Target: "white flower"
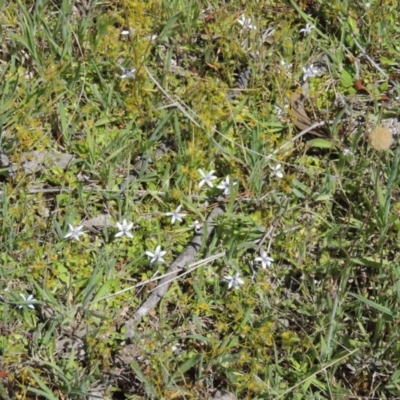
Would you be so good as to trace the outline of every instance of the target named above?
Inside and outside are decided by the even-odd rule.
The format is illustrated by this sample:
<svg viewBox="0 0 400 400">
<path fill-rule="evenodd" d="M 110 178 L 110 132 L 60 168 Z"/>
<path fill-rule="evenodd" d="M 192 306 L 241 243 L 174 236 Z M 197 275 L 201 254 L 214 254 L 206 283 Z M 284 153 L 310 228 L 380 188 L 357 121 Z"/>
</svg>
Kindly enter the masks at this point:
<svg viewBox="0 0 400 400">
<path fill-rule="evenodd" d="M 212 174 L 216 171 L 212 170 L 206 174 L 200 169 L 198 171 L 202 177 L 203 179 L 201 180 L 199 184 L 199 188 L 200 188 L 205 184 L 212 188 L 213 186 L 212 180 L 214 180 L 218 178 Z"/>
<path fill-rule="evenodd" d="M 202 225 L 198 222 L 200 221 L 195 220 L 193 224 L 192 223 L 191 228 L 193 228 L 196 233 L 200 231 L 202 227 Z"/>
<path fill-rule="evenodd" d="M 280 63 L 283 67 L 286 73 L 290 73 L 290 70 L 293 64 L 291 63 L 292 64 L 288 64 L 282 59 L 280 62 Z"/>
<path fill-rule="evenodd" d="M 244 281 L 240 278 L 240 274 L 238 273 L 237 273 L 233 276 L 225 276 L 224 278 L 228 283 L 228 289 L 234 288 L 235 289 L 239 288 L 239 286 L 244 284 Z"/>
<path fill-rule="evenodd" d="M 280 117 L 284 117 L 282 116 L 287 113 L 286 112 L 284 109 L 286 109 L 290 106 L 286 105 L 285 104 L 284 108 L 280 107 L 279 105 L 275 104 L 274 107 L 277 111 L 277 115 Z"/>
<path fill-rule="evenodd" d="M 269 257 L 266 251 L 263 250 L 261 253 L 261 257 L 254 258 L 256 262 L 261 262 L 262 266 L 263 269 L 267 269 L 265 268 L 272 266 L 270 265 L 274 262 L 273 258 Z"/>
<path fill-rule="evenodd" d="M 129 232 L 133 227 L 133 223 L 127 223 L 126 219 L 124 219 L 122 223 L 122 224 L 117 222 L 116 224 L 118 229 L 119 229 L 119 232 L 115 234 L 115 237 L 120 237 L 124 235 L 128 236 L 127 237 L 132 239 L 133 237 L 133 235 Z"/>
<path fill-rule="evenodd" d="M 26 304 L 28 308 L 33 309 L 35 308 L 33 304 L 32 303 L 36 302 L 32 294 L 30 295 L 26 298 L 24 294 L 21 293 L 20 296 L 27 304 Z M 19 309 L 23 308 L 24 305 L 19 305 L 18 307 Z"/>
<path fill-rule="evenodd" d="M 145 254 L 151 258 L 150 264 L 153 264 L 158 262 L 163 263 L 166 261 L 162 258 L 166 253 L 166 251 L 162 251 L 161 248 L 162 247 L 158 245 L 156 248 L 154 253 L 149 252 L 151 251 L 146 251 Z"/>
<path fill-rule="evenodd" d="M 353 153 L 350 149 L 346 148 L 343 150 L 343 155 L 345 156 L 349 155 L 353 155 Z"/>
<path fill-rule="evenodd" d="M 66 239 L 71 238 L 71 239 L 79 241 L 79 236 L 84 234 L 84 232 L 81 232 L 81 231 L 83 227 L 82 225 L 75 227 L 73 225 L 69 224 L 68 223 L 70 231 L 63 237 Z"/>
<path fill-rule="evenodd" d="M 246 18 L 243 13 L 236 21 L 237 22 L 243 27 L 243 30 L 249 30 L 253 29 L 254 30 L 258 28 L 256 26 L 252 24 L 252 22 L 251 18 Z"/>
<path fill-rule="evenodd" d="M 135 29 L 133 28 L 128 28 L 130 29 L 123 30 L 121 31 L 121 35 L 124 36 L 128 36 L 126 35 L 132 34 L 132 36 L 135 32 Z"/>
<path fill-rule="evenodd" d="M 167 216 L 171 216 L 171 224 L 174 224 L 176 220 L 177 221 L 182 222 L 182 219 L 187 215 L 183 213 L 179 213 L 179 212 L 182 207 L 182 205 L 179 205 L 174 212 L 168 212 L 164 214 Z"/>
<path fill-rule="evenodd" d="M 311 32 L 311 31 L 316 27 L 310 24 L 308 22 L 305 27 L 305 28 L 299 30 L 299 33 L 303 33 L 302 32 L 306 35 L 310 34 Z"/>
<path fill-rule="evenodd" d="M 125 69 L 124 67 L 120 66 L 120 68 L 123 72 L 122 76 L 121 74 L 120 77 L 121 79 L 128 78 L 133 78 L 135 77 L 135 73 L 136 69 L 135 68 L 129 69 Z"/>
<path fill-rule="evenodd" d="M 312 64 L 307 68 L 303 67 L 302 69 L 304 74 L 303 79 L 305 82 L 308 78 L 312 78 L 318 75 L 319 71 L 320 73 L 319 69 Z"/>
<path fill-rule="evenodd" d="M 270 167 L 272 171 L 270 175 L 270 177 L 277 177 L 278 179 L 282 179 L 284 175 L 284 173 L 282 169 L 281 164 L 277 164 L 276 166 L 272 167 Z"/>
<path fill-rule="evenodd" d="M 224 192 L 222 193 L 226 196 L 230 194 L 230 179 L 228 175 L 225 179 L 225 181 L 222 181 L 217 187 L 217 188 L 223 190 Z M 232 182 L 232 186 L 234 186 L 238 183 L 236 182 Z"/>
</svg>

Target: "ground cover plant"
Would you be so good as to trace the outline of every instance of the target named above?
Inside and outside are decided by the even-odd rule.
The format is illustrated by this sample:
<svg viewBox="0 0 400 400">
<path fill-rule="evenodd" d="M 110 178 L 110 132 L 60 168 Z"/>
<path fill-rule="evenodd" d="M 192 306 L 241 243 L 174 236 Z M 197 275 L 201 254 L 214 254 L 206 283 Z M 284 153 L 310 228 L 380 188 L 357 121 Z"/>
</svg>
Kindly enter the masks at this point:
<svg viewBox="0 0 400 400">
<path fill-rule="evenodd" d="M 1 317 L 0 398 L 9 399 L 400 399 L 400 348 L 399 175 L 399 86 L 400 30 L 397 1 L 288 0 L 284 1 L 136 1 L 2 0 L 1 7 L 0 84 L 0 183 L 1 187 L 0 250 L 0 297 Z"/>
</svg>

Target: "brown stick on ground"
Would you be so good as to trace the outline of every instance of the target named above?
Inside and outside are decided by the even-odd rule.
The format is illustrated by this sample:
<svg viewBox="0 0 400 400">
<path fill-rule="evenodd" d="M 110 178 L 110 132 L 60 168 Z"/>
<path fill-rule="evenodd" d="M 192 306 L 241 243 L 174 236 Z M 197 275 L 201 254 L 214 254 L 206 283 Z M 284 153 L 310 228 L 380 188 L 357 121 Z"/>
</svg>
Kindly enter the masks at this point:
<svg viewBox="0 0 400 400">
<path fill-rule="evenodd" d="M 205 243 L 214 230 L 214 227 L 213 223 L 214 219 L 223 213 L 222 207 L 217 206 L 210 214 L 201 232 L 195 234 L 192 240 L 187 247 L 171 265 L 166 273 L 166 275 L 160 282 L 157 287 L 135 313 L 132 319 L 125 322 L 126 334 L 126 338 L 130 340 L 134 335 L 134 328 L 137 323 L 154 308 L 167 292 L 171 283 L 178 274 L 194 261 L 196 254 L 200 250 L 202 242 Z"/>
</svg>

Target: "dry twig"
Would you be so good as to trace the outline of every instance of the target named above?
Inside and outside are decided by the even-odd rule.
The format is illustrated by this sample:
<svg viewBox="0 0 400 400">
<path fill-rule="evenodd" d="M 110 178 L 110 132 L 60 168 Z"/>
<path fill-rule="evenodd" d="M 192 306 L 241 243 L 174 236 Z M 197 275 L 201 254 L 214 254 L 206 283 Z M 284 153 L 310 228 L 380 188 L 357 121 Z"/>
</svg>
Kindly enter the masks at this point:
<svg viewBox="0 0 400 400">
<path fill-rule="evenodd" d="M 125 323 L 126 333 L 126 339 L 132 339 L 134 332 L 134 326 L 140 321 L 142 317 L 147 315 L 158 303 L 161 300 L 168 290 L 171 282 L 178 274 L 194 261 L 196 254 L 200 250 L 202 242 L 206 242 L 208 238 L 212 233 L 214 229 L 213 220 L 223 213 L 222 207 L 217 206 L 210 214 L 201 232 L 195 234 L 192 240 L 180 256 L 172 263 L 163 279 L 160 282 L 157 287 L 148 298 L 135 313 L 132 318 Z"/>
</svg>

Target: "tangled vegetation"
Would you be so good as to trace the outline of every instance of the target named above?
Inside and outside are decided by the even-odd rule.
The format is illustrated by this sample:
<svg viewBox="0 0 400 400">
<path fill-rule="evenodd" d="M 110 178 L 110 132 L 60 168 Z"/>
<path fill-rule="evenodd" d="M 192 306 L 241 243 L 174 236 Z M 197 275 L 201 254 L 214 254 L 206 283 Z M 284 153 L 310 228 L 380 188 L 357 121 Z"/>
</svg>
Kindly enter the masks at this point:
<svg viewBox="0 0 400 400">
<path fill-rule="evenodd" d="M 0 260 L 0 397 L 6 399 L 217 399 L 222 392 L 231 399 L 392 399 L 400 397 L 400 290 L 399 83 L 400 30 L 397 0 L 324 0 L 170 1 L 5 0 L 1 2 L 0 87 L 0 183 L 1 187 Z M 142 316 L 128 336 L 126 323 L 153 292 L 174 261 L 190 247 L 194 236 L 200 238 L 195 261 L 178 272 L 157 304 Z M 208 233 L 210 212 L 221 209 Z"/>
</svg>

